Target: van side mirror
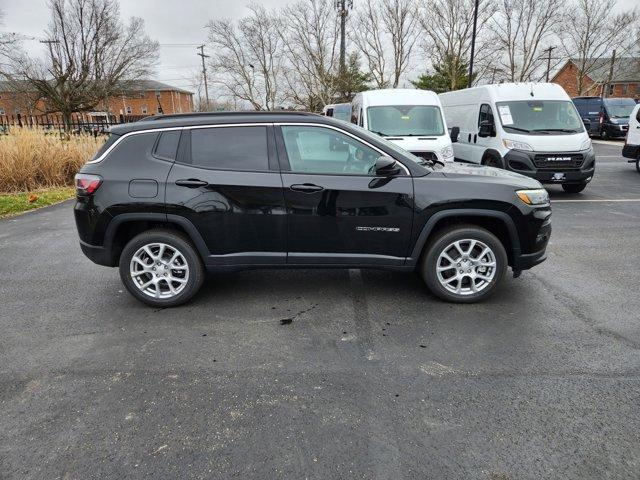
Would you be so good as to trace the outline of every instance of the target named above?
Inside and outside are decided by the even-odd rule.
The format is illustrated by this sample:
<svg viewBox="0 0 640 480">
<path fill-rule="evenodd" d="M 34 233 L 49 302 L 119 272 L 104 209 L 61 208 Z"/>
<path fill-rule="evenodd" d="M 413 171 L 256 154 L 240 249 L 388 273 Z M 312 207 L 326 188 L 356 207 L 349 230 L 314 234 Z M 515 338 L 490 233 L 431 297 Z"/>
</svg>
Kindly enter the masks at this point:
<svg viewBox="0 0 640 480">
<path fill-rule="evenodd" d="M 451 142 L 454 143 L 458 142 L 458 137 L 460 132 L 460 128 L 456 126 L 451 128 L 450 135 Z"/>
<path fill-rule="evenodd" d="M 376 176 L 387 177 L 394 176 L 400 174 L 401 169 L 396 160 L 388 156 L 380 156 L 376 161 L 374 167 L 374 171 Z"/>
<path fill-rule="evenodd" d="M 488 137 L 495 136 L 495 128 L 493 123 L 487 120 L 484 120 L 480 123 L 478 135 L 480 137 Z"/>
</svg>

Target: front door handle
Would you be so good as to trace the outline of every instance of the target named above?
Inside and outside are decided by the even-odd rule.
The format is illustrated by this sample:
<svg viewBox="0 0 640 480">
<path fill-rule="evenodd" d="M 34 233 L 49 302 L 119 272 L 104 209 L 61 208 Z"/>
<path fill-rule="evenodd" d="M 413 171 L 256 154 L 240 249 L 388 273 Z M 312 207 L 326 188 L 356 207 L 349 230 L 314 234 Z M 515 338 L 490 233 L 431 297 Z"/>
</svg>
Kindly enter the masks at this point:
<svg viewBox="0 0 640 480">
<path fill-rule="evenodd" d="M 190 188 L 195 188 L 207 186 L 209 185 L 209 183 L 205 181 L 197 179 L 189 178 L 191 179 L 184 179 L 176 180 L 175 183 L 176 185 L 185 187 Z"/>
<path fill-rule="evenodd" d="M 313 193 L 318 192 L 323 190 L 325 189 L 321 186 L 309 183 L 304 183 L 306 184 L 294 184 L 289 187 L 291 190 L 304 193 Z"/>
</svg>

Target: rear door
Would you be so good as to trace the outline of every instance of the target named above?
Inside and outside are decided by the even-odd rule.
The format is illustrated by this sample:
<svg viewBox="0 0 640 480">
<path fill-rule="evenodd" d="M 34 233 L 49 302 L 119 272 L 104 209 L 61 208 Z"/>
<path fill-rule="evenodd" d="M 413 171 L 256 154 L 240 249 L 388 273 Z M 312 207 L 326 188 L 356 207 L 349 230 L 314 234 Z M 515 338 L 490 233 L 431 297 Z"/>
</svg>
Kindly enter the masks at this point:
<svg viewBox="0 0 640 480">
<path fill-rule="evenodd" d="M 390 178 L 377 178 L 370 170 L 382 152 L 352 135 L 333 126 L 306 124 L 283 124 L 276 129 L 288 219 L 288 263 L 299 264 L 402 265 L 406 256 L 411 230 L 413 210 L 413 182 L 405 167 L 400 175 Z"/>
<path fill-rule="evenodd" d="M 203 238 L 211 254 L 208 260 L 209 264 L 280 264 L 286 261 L 286 219 L 282 183 L 277 163 L 273 127 L 267 124 L 246 124 L 221 126 L 191 127 L 184 130 L 176 160 L 168 178 L 166 195 L 167 213 L 185 217 L 195 226 Z"/>
</svg>

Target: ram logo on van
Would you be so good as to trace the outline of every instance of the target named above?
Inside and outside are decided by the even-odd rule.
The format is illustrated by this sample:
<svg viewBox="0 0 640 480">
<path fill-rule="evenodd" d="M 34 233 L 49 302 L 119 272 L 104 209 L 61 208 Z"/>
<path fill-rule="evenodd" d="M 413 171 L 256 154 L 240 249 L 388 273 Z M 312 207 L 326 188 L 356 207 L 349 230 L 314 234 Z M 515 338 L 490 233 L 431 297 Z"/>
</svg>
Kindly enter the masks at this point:
<svg viewBox="0 0 640 480">
<path fill-rule="evenodd" d="M 548 157 L 547 156 L 546 161 L 551 162 L 570 162 L 572 159 L 572 157 Z"/>
</svg>

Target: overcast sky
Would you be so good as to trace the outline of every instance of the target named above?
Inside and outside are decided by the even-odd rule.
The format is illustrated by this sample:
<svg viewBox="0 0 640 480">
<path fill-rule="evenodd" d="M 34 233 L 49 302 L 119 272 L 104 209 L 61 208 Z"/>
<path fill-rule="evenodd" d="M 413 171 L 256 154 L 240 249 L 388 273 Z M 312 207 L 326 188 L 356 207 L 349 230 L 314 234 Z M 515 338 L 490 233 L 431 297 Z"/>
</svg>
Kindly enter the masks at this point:
<svg viewBox="0 0 640 480">
<path fill-rule="evenodd" d="M 208 20 L 216 18 L 238 18 L 244 15 L 250 0 L 120 0 L 122 18 L 134 16 L 144 18 L 147 33 L 161 44 L 160 62 L 157 69 L 157 79 L 176 86 L 191 89 L 193 72 L 201 69 L 200 58 L 196 54 L 196 45 L 204 42 L 206 38 L 206 31 L 204 27 Z M 49 18 L 46 0 L 0 0 L 0 9 L 5 13 L 3 31 L 17 32 L 35 38 L 26 42 L 25 46 L 35 55 L 39 55 L 43 47 L 36 40 L 41 39 Z M 638 0 L 619 0 L 616 10 L 632 8 L 637 5 Z M 292 0 L 260 0 L 265 7 L 283 6 Z M 183 46 L 172 46 L 176 44 L 195 44 Z"/>
</svg>

